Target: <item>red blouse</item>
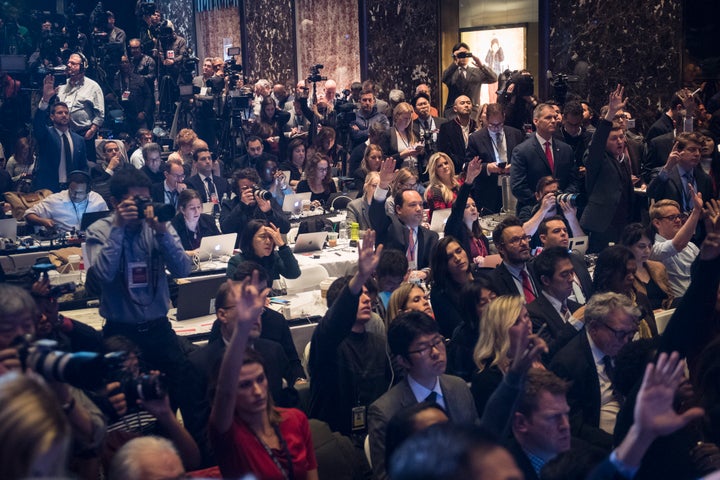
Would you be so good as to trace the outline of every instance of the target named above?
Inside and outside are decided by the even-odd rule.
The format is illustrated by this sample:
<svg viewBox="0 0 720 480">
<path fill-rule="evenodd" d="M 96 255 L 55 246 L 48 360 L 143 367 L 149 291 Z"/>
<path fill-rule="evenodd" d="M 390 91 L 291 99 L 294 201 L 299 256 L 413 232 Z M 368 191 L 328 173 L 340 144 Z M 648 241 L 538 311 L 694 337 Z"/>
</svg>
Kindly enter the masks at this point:
<svg viewBox="0 0 720 480">
<path fill-rule="evenodd" d="M 210 427 L 210 438 L 213 445 L 222 475 L 226 478 L 237 478 L 251 472 L 261 480 L 283 480 L 283 474 L 255 435 L 246 425 L 236 418 L 228 432 L 221 434 Z M 293 475 L 296 480 L 306 479 L 308 471 L 317 469 L 317 465 L 314 452 L 308 420 L 304 413 L 296 409 L 289 409 L 277 408 L 281 415 L 280 432 L 287 444 L 293 464 Z M 287 460 L 282 448 L 278 450 L 272 449 L 276 458 L 287 470 Z"/>
</svg>

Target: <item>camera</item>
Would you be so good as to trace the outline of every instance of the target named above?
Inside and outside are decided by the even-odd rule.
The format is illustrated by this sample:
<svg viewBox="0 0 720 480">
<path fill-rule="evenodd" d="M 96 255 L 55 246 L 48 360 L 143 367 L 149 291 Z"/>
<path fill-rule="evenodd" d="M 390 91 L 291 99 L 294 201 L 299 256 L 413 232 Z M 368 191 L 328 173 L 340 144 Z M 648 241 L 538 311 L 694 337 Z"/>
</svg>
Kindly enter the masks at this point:
<svg viewBox="0 0 720 480">
<path fill-rule="evenodd" d="M 474 55 L 470 52 L 457 52 L 459 53 L 455 54 L 455 58 L 461 59 L 464 58 L 472 58 L 473 56 Z"/>
<path fill-rule="evenodd" d="M 82 352 L 70 353 L 57 350 L 57 342 L 50 340 L 39 340 L 31 343 L 27 337 L 19 336 L 10 344 L 17 348 L 19 357 L 23 370 L 30 369 L 49 381 L 64 382 L 81 389 L 97 389 L 104 386 L 104 381 L 111 372 L 121 369 L 126 356 L 124 352 L 115 352 L 104 355 L 94 352 Z"/>
<path fill-rule="evenodd" d="M 31 268 L 33 275 L 33 281 L 38 281 L 41 276 L 48 279 L 48 271 L 55 270 L 58 268 L 52 263 L 51 263 L 48 257 L 42 257 L 37 259 L 35 264 Z M 68 282 L 63 284 L 53 285 L 49 290 L 48 295 L 54 298 L 58 298 L 66 294 L 75 292 L 76 288 L 76 282 Z"/>
<path fill-rule="evenodd" d="M 124 372 L 118 380 L 120 383 L 120 389 L 126 398 L 127 406 L 135 406 L 138 400 L 158 400 L 164 398 L 168 392 L 166 376 L 162 373 L 154 374 L 140 374 L 136 376 L 130 373 Z"/>
<path fill-rule="evenodd" d="M 564 193 L 559 191 L 555 193 L 556 204 L 560 205 L 559 204 L 560 201 L 563 201 L 567 203 L 572 207 L 577 207 L 578 194 L 572 193 Z"/>
<path fill-rule="evenodd" d="M 272 199 L 272 193 L 266 190 L 260 188 L 254 185 L 253 189 L 253 193 L 256 197 L 261 198 L 264 200 L 268 201 Z"/>
<path fill-rule="evenodd" d="M 325 66 L 321 64 L 316 64 L 310 68 L 310 76 L 308 76 L 307 81 L 308 83 L 313 82 L 311 83 L 316 83 L 322 81 L 326 81 L 328 77 L 321 76 L 320 71 Z"/>
<path fill-rule="evenodd" d="M 133 198 L 138 210 L 138 219 L 144 219 L 147 206 L 152 206 L 154 214 L 157 218 L 158 222 L 166 222 L 172 220 L 176 213 L 173 205 L 156 202 L 154 202 L 149 198 L 136 195 Z"/>
</svg>

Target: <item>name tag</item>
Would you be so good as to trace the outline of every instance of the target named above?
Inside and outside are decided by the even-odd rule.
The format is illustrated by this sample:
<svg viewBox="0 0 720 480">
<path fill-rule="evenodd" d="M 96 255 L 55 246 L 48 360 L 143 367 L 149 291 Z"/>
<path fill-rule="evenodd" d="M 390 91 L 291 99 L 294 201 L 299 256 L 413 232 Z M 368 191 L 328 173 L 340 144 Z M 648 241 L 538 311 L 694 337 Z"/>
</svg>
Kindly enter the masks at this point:
<svg viewBox="0 0 720 480">
<path fill-rule="evenodd" d="M 147 263 L 143 262 L 129 262 L 127 273 L 128 277 L 127 280 L 128 288 L 132 289 L 139 288 L 147 288 L 149 281 L 149 271 Z"/>
</svg>

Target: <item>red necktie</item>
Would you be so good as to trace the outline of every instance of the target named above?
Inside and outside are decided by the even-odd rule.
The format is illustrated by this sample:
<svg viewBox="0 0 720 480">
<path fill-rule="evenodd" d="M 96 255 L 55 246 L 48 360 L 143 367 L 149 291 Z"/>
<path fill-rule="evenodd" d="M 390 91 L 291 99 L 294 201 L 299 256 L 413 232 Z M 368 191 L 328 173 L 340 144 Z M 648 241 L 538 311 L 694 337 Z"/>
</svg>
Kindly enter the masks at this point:
<svg viewBox="0 0 720 480">
<path fill-rule="evenodd" d="M 415 257 L 415 253 L 416 245 L 414 235 L 414 231 L 410 228 L 408 232 L 409 233 L 408 240 L 408 248 L 406 254 L 408 261 L 410 262 L 414 261 Z"/>
<path fill-rule="evenodd" d="M 528 274 L 525 270 L 521 270 L 520 274 L 521 274 L 523 293 L 525 297 L 527 305 L 536 299 L 530 279 Z"/>
<path fill-rule="evenodd" d="M 554 173 L 554 166 L 553 157 L 550 146 L 550 142 L 545 142 L 545 154 L 548 161 L 549 166 L 550 166 L 551 173 Z"/>
</svg>

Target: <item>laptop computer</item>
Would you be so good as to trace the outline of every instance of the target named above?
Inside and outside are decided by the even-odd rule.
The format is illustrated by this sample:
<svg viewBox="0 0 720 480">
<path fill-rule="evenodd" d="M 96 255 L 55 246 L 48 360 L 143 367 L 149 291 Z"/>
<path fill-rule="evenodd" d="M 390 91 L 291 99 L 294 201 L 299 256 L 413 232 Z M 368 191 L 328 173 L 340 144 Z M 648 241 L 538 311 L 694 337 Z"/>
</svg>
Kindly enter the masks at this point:
<svg viewBox="0 0 720 480">
<path fill-rule="evenodd" d="M 202 205 L 202 213 L 211 215 L 214 213 L 214 209 L 215 203 L 211 202 L 204 202 Z"/>
<path fill-rule="evenodd" d="M 14 218 L 9 218 L 5 219 L 0 219 L 0 238 L 10 239 L 14 241 L 17 237 L 17 220 Z"/>
<path fill-rule="evenodd" d="M 311 233 L 306 233 L 298 234 L 295 243 L 293 251 L 295 253 L 302 253 L 322 250 L 327 236 L 327 232 L 315 232 Z"/>
<path fill-rule="evenodd" d="M 300 213 L 302 210 L 302 205 L 304 200 L 309 202 L 312 194 L 311 192 L 304 192 L 306 193 L 289 194 L 284 197 L 282 208 L 283 212 L 294 213 Z"/>
<path fill-rule="evenodd" d="M 176 319 L 179 321 L 215 314 L 215 299 L 218 290 L 221 284 L 227 281 L 227 276 L 222 274 L 212 276 L 191 278 L 178 284 L 178 291 L 176 303 L 177 307 Z"/>
<path fill-rule="evenodd" d="M 208 260 L 211 256 L 216 259 L 225 256 L 232 256 L 237 238 L 237 233 L 233 233 L 227 234 L 203 237 L 198 250 L 198 254 L 201 260 Z"/>
<path fill-rule="evenodd" d="M 435 210 L 432 213 L 430 228 L 433 231 L 439 233 L 444 233 L 445 225 L 449 216 L 451 212 L 451 208 Z"/>
<path fill-rule="evenodd" d="M 88 212 L 84 213 L 81 220 L 80 231 L 86 231 L 88 227 L 98 220 L 104 218 L 110 214 L 110 210 L 103 210 L 105 211 L 92 212 Z"/>
<path fill-rule="evenodd" d="M 585 255 L 588 247 L 588 236 L 581 236 L 577 237 L 569 238 L 569 249 L 571 253 L 576 253 L 581 255 Z"/>
</svg>

